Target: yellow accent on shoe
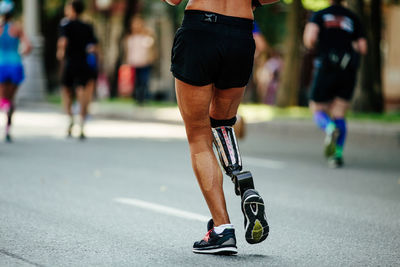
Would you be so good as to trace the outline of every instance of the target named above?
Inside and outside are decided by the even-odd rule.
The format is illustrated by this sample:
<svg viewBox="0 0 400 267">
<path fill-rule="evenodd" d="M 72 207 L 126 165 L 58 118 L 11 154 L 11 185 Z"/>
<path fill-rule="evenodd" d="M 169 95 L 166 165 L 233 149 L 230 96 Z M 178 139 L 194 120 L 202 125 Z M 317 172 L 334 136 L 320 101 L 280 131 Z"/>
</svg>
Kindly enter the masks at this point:
<svg viewBox="0 0 400 267">
<path fill-rule="evenodd" d="M 252 231 L 252 234 L 254 241 L 258 242 L 262 237 L 263 232 L 263 228 L 259 220 L 256 220 L 255 224 Z"/>
</svg>

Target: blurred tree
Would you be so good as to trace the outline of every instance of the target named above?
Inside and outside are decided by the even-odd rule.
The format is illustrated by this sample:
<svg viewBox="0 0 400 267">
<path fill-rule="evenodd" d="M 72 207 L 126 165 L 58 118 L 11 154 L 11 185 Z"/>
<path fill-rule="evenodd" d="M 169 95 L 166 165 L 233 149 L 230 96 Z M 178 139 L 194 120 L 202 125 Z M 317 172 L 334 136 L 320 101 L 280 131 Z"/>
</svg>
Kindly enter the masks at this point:
<svg viewBox="0 0 400 267">
<path fill-rule="evenodd" d="M 287 31 L 285 23 L 287 13 L 286 9 L 287 5 L 285 4 L 275 4 L 271 5 L 267 5 L 261 8 L 256 9 L 254 13 L 255 17 L 255 20 L 259 26 L 269 45 L 274 47 L 279 45 L 283 43 Z"/>
<path fill-rule="evenodd" d="M 47 78 L 47 91 L 51 93 L 57 89 L 59 84 L 60 75 L 58 66 L 59 64 L 55 57 L 56 53 L 56 43 L 57 43 L 60 20 L 64 17 L 64 5 L 67 0 L 40 0 L 41 12 L 41 25 L 42 33 L 44 37 L 44 58 L 45 70 Z"/>
<path fill-rule="evenodd" d="M 370 112 L 383 112 L 384 108 L 382 88 L 382 60 L 381 56 L 382 22 L 382 4 L 381 0 L 371 0 L 369 5 L 365 4 L 364 0 L 349 0 L 350 7 L 358 14 L 366 30 L 369 50 L 367 55 L 362 59 L 360 71 L 360 80 L 353 103 L 353 109 L 357 111 Z"/>
<path fill-rule="evenodd" d="M 329 6 L 329 0 L 302 0 L 303 7 L 309 10 L 316 11 L 320 10 Z M 292 3 L 293 0 L 284 0 L 284 2 L 289 4 Z"/>
<path fill-rule="evenodd" d="M 286 38 L 284 67 L 282 77 L 282 81 L 279 88 L 277 98 L 277 105 L 282 107 L 286 106 L 297 105 L 300 82 L 301 61 L 302 55 L 302 35 L 305 23 L 305 12 L 301 0 L 293 0 L 290 5 L 288 18 L 287 22 L 288 34 Z"/>
</svg>

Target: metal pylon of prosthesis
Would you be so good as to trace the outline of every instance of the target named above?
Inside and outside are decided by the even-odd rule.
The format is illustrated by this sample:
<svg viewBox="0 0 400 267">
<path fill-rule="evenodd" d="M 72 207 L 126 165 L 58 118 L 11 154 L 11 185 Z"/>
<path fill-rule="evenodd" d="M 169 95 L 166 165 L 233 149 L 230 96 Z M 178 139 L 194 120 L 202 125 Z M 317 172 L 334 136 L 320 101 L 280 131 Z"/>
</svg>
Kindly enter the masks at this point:
<svg viewBox="0 0 400 267">
<path fill-rule="evenodd" d="M 231 177 L 231 179 L 234 184 L 235 191 L 236 195 L 243 196 L 244 192 L 249 189 L 254 189 L 254 184 L 251 172 L 247 171 L 242 171 L 242 162 L 239 149 L 236 138 L 235 133 L 233 128 L 229 126 L 222 126 L 220 127 L 212 128 L 214 139 L 214 144 L 218 152 L 219 157 L 221 164 L 225 171 L 227 175 Z"/>
</svg>

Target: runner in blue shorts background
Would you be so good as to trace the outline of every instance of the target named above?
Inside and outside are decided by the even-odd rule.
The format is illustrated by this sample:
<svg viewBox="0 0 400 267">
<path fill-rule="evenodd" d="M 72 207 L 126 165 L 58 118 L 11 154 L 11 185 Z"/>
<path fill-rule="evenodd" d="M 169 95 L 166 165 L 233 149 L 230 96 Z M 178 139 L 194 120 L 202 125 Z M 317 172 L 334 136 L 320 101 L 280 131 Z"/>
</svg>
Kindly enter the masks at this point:
<svg viewBox="0 0 400 267">
<path fill-rule="evenodd" d="M 19 50 L 21 41 L 23 45 L 22 55 L 27 55 L 31 50 L 31 45 L 20 24 L 12 21 L 14 9 L 14 3 L 9 0 L 2 0 L 0 3 L 0 14 L 1 18 L 0 29 L 0 108 L 7 113 L 7 120 L 5 134 L 6 142 L 12 142 L 10 131 L 12 120 L 12 116 L 15 109 L 14 97 L 17 91 L 18 87 L 24 79 L 24 71 Z"/>
</svg>

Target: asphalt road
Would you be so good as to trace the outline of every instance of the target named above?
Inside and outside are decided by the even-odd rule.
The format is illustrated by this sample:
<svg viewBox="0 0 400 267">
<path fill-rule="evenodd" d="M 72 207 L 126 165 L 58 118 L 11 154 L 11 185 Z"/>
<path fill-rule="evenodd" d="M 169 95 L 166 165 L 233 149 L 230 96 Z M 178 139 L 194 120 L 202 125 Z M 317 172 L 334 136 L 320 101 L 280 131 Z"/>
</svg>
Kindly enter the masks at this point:
<svg viewBox="0 0 400 267">
<path fill-rule="evenodd" d="M 252 171 L 257 189 L 261 192 L 267 204 L 267 213 L 271 229 L 269 238 L 261 244 L 251 246 L 245 242 L 239 197 L 235 197 L 230 179 L 225 180 L 226 199 L 232 223 L 236 226 L 239 254 L 232 257 L 197 255 L 190 252 L 193 242 L 202 238 L 206 231 L 206 223 L 209 213 L 191 169 L 183 125 L 95 119 L 89 122 L 87 129 L 88 140 L 81 142 L 76 139 L 66 139 L 64 135 L 66 119 L 57 112 L 25 110 L 16 113 L 13 144 L 0 143 L 0 266 L 248 266 L 400 266 L 400 145 L 395 139 L 350 134 L 346 154 L 346 167 L 342 169 L 329 169 L 322 157 L 322 136 L 317 130 L 305 131 L 302 127 L 290 130 L 258 124 L 249 125 L 247 138 L 240 143 L 245 168 Z"/>
</svg>

